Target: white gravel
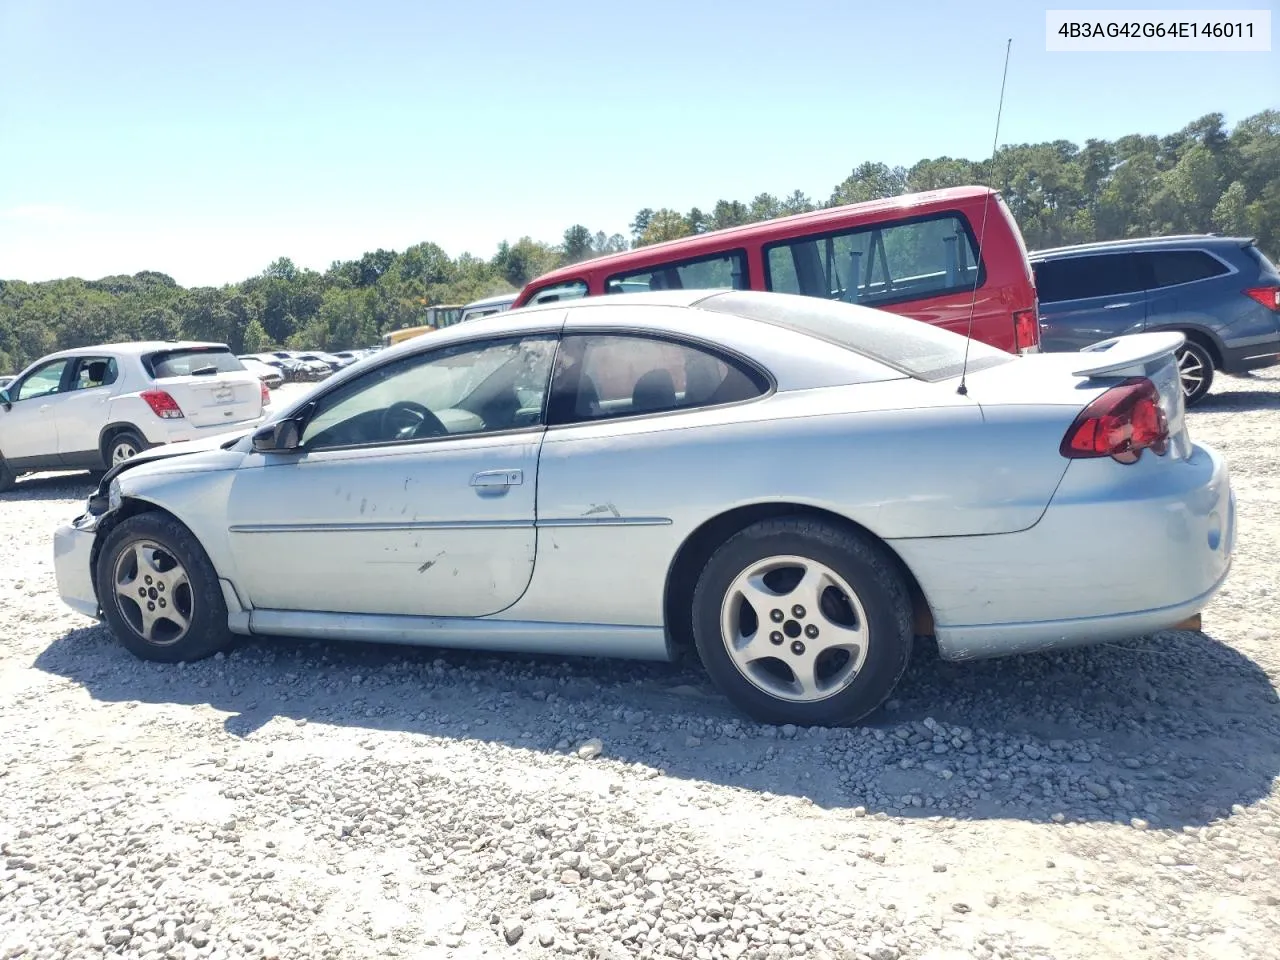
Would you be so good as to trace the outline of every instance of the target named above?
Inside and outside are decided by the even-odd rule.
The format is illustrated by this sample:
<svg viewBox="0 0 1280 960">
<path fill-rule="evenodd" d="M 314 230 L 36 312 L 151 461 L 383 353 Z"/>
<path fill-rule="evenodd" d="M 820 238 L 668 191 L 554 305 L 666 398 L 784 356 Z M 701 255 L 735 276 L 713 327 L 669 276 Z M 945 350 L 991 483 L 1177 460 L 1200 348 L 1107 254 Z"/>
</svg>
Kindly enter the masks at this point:
<svg viewBox="0 0 1280 960">
<path fill-rule="evenodd" d="M 0 532 L 9 574 L 0 584 L 0 958 L 270 958 L 460 957 L 901 958 L 1274 958 L 1280 955 L 1280 713 L 1275 686 L 1280 673 L 1280 372 L 1225 379 L 1191 419 L 1194 433 L 1228 454 L 1239 501 L 1240 536 L 1232 580 L 1205 615 L 1206 634 L 1179 633 L 1056 655 L 945 665 L 924 645 L 887 710 L 861 730 L 768 728 L 739 719 L 695 667 L 500 657 L 410 649 L 258 641 L 216 660 L 179 668 L 143 664 L 123 653 L 99 627 L 61 607 L 53 585 L 50 532 L 78 509 L 89 488 L 83 477 L 32 477 L 0 501 Z"/>
</svg>

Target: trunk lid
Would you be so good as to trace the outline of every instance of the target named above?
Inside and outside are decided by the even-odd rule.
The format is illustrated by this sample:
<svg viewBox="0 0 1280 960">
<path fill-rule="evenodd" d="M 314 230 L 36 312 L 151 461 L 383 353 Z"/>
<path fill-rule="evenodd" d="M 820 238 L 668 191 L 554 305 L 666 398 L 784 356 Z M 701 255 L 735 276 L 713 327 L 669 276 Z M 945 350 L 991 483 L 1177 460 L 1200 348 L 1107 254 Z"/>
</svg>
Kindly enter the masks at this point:
<svg viewBox="0 0 1280 960">
<path fill-rule="evenodd" d="M 155 388 L 169 394 L 178 405 L 189 424 L 196 427 L 208 427 L 220 424 L 231 425 L 260 416 L 262 410 L 261 383 L 225 346 L 211 345 L 177 346 L 144 357 L 144 365 L 155 381 Z"/>
<path fill-rule="evenodd" d="M 1134 376 L 1150 379 L 1159 393 L 1159 404 L 1169 426 L 1171 458 L 1181 460 L 1191 456 L 1191 442 L 1185 416 L 1185 405 L 1175 355 L 1186 339 L 1178 332 L 1153 332 L 1106 339 L 1081 351 L 1030 355 L 967 375 L 969 395 L 984 408 L 1014 408 L 1022 406 L 1062 406 L 1064 432 L 1081 410 L 1108 390 Z"/>
<path fill-rule="evenodd" d="M 155 385 L 172 396 L 191 425 L 203 428 L 216 424 L 233 424 L 258 417 L 261 412 L 261 386 L 258 377 L 246 371 L 241 373 L 223 373 L 212 375 L 158 378 Z"/>
</svg>

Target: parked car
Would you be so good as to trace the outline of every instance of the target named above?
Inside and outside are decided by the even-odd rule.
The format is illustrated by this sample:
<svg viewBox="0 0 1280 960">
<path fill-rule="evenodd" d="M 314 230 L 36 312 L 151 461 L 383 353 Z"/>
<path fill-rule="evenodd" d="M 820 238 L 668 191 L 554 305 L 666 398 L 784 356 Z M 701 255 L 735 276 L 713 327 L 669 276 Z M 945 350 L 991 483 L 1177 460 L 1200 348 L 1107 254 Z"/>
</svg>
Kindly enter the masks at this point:
<svg viewBox="0 0 1280 960">
<path fill-rule="evenodd" d="M 679 291 L 582 300 L 472 321 L 383 352 L 374 362 L 345 370 L 237 441 L 156 452 L 111 470 L 78 519 L 56 532 L 54 553 L 60 596 L 75 610 L 105 619 L 123 646 L 147 660 L 186 661 L 225 649 L 235 634 L 358 639 L 499 650 L 664 659 L 691 645 L 720 689 L 745 712 L 763 721 L 816 724 L 853 722 L 883 702 L 904 672 L 915 632 L 935 634 L 943 657 L 960 660 L 1139 636 L 1184 623 L 1208 602 L 1227 576 L 1234 539 L 1234 503 L 1224 458 L 1188 438 L 1174 357 L 1183 336 L 1161 332 L 1120 339 L 1086 354 L 1017 356 L 887 312 L 790 294 Z"/>
<path fill-rule="evenodd" d="M 333 367 L 329 364 L 318 359 L 303 359 L 299 357 L 291 357 L 283 361 L 283 369 L 287 382 L 312 382 L 324 379 L 333 373 Z"/>
<path fill-rule="evenodd" d="M 1187 336 L 1177 358 L 1187 405 L 1198 403 L 1209 391 L 1216 371 L 1239 373 L 1280 363 L 1280 273 L 1250 238 L 1193 235 L 1116 241 L 1038 251 L 1031 256 L 1039 297 L 1042 348 L 1047 351 L 1077 350 L 1099 340 L 1140 331 L 1175 330 Z"/>
<path fill-rule="evenodd" d="M 344 361 L 330 353 L 319 351 L 304 351 L 294 353 L 291 358 L 307 363 L 317 363 L 325 365 L 330 372 L 335 372 L 348 364 Z"/>
<path fill-rule="evenodd" d="M 973 338 L 1010 352 L 1023 353 L 1039 350 L 1039 329 L 1033 277 L 1022 235 L 1001 194 L 988 188 L 968 186 L 846 205 L 657 243 L 563 267 L 532 280 L 519 294 L 514 307 L 597 295 L 663 289 L 754 289 L 806 295 L 877 307 L 961 333 L 972 330 Z"/>
<path fill-rule="evenodd" d="M 270 389 L 274 390 L 283 384 L 285 380 L 282 370 L 276 365 L 268 364 L 253 356 L 246 356 L 237 357 L 246 370 L 254 374 Z"/>
<path fill-rule="evenodd" d="M 196 342 L 145 342 L 89 346 L 52 354 L 33 363 L 0 392 L 0 490 L 10 488 L 20 474 L 41 470 L 78 469 L 103 470 L 153 446 L 189 440 L 259 421 L 269 400 L 266 386 L 239 361 L 224 344 Z"/>
<path fill-rule="evenodd" d="M 342 366 L 344 367 L 356 362 L 365 356 L 365 351 L 357 350 L 342 350 L 335 351 L 332 355 L 342 362 Z"/>
<path fill-rule="evenodd" d="M 519 292 L 513 292 L 494 296 L 475 301 L 464 306 L 462 310 L 459 322 L 464 322 L 510 310 Z"/>
</svg>

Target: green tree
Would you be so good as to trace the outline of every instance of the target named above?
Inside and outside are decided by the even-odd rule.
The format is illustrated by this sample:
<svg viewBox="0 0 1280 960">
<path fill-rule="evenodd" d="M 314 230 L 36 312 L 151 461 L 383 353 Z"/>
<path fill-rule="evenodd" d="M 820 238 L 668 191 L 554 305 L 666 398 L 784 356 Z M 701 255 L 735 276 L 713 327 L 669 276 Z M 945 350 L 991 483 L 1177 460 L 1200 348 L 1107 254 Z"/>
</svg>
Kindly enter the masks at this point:
<svg viewBox="0 0 1280 960">
<path fill-rule="evenodd" d="M 662 208 L 653 214 L 644 233 L 636 244 L 642 246 L 690 235 L 691 231 L 689 225 L 679 213 L 667 208 Z"/>
</svg>

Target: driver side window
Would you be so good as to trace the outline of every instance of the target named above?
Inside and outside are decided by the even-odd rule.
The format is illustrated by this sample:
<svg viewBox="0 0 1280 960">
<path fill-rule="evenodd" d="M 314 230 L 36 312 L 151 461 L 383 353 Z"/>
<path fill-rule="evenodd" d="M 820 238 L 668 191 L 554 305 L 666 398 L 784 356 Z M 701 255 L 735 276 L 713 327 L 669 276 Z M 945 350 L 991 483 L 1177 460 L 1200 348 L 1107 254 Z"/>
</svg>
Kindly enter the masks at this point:
<svg viewBox="0 0 1280 960">
<path fill-rule="evenodd" d="M 54 361 L 33 371 L 15 389 L 10 391 L 11 399 L 16 402 L 53 394 L 59 391 L 68 360 L 63 359 Z"/>
<path fill-rule="evenodd" d="M 368 372 L 322 398 L 302 432 L 302 448 L 309 450 L 427 440 L 435 438 L 481 434 L 543 425 L 543 409 L 556 343 L 554 335 L 467 343 L 406 357 Z"/>
</svg>

